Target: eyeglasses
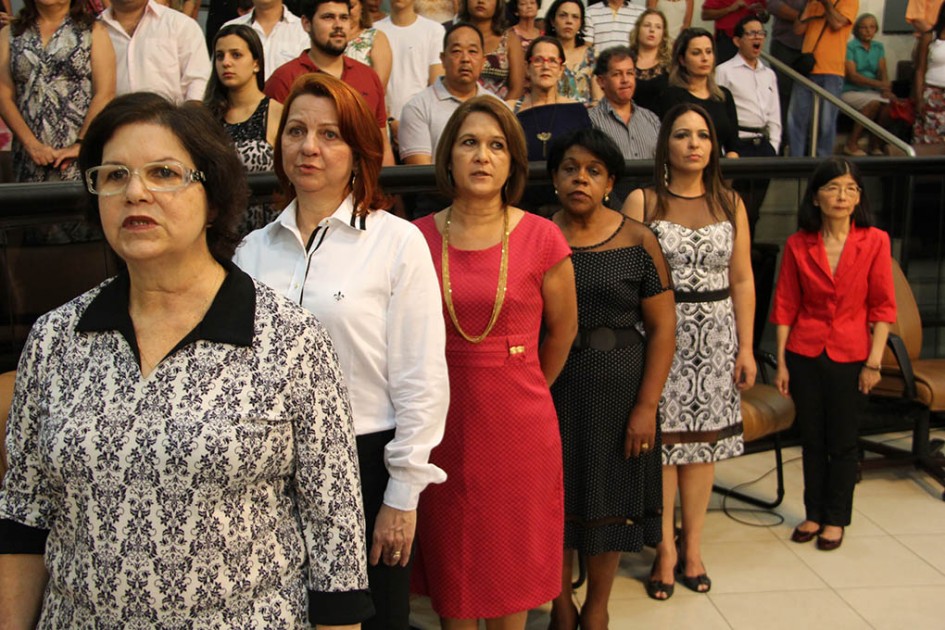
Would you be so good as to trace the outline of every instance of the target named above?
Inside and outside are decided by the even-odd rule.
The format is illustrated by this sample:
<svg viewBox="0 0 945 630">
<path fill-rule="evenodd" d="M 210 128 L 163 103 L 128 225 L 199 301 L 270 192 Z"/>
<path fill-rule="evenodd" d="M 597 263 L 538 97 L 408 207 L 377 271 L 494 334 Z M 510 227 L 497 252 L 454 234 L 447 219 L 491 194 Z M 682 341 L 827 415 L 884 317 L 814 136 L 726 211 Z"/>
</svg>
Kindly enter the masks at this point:
<svg viewBox="0 0 945 630">
<path fill-rule="evenodd" d="M 85 176 L 87 187 L 90 193 L 101 196 L 110 196 L 123 193 L 127 188 L 133 175 L 138 175 L 146 189 L 153 192 L 168 192 L 180 190 L 194 182 L 206 182 L 206 177 L 203 172 L 189 168 L 176 161 L 148 163 L 139 168 L 133 169 L 123 165 L 115 164 L 100 165 L 87 170 Z"/>
<path fill-rule="evenodd" d="M 529 60 L 532 66 L 537 66 L 546 65 L 553 68 L 561 65 L 561 59 L 556 57 L 548 57 L 533 55 Z"/>
<path fill-rule="evenodd" d="M 857 195 L 861 192 L 861 188 L 859 186 L 851 184 L 842 186 L 837 184 L 829 184 L 819 188 L 819 191 L 830 196 L 835 196 L 839 195 L 841 191 L 847 196 L 853 196 Z"/>
<path fill-rule="evenodd" d="M 750 38 L 762 38 L 766 37 L 767 33 L 765 29 L 760 30 L 744 31 L 743 36 Z"/>
</svg>

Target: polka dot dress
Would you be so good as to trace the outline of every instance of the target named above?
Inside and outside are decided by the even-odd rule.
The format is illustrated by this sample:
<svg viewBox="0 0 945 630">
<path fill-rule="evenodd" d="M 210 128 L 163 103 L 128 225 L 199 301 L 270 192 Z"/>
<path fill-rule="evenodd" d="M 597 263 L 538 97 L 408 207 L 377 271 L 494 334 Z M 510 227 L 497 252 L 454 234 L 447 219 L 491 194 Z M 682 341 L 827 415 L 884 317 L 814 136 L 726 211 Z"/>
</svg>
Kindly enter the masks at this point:
<svg viewBox="0 0 945 630">
<path fill-rule="evenodd" d="M 642 381 L 646 347 L 640 344 L 603 351 L 592 348 L 573 350 L 562 373 L 551 389 L 558 413 L 563 447 L 565 479 L 565 545 L 588 555 L 614 551 L 635 552 L 660 541 L 662 495 L 659 438 L 648 453 L 628 460 L 624 456 L 624 440 L 627 423 Z M 650 254 L 641 244 L 594 251 L 574 252 L 572 258 L 575 269 L 581 330 L 602 327 L 616 329 L 635 328 L 642 333 L 641 300 L 668 290 L 668 282 L 660 278 Z"/>
</svg>

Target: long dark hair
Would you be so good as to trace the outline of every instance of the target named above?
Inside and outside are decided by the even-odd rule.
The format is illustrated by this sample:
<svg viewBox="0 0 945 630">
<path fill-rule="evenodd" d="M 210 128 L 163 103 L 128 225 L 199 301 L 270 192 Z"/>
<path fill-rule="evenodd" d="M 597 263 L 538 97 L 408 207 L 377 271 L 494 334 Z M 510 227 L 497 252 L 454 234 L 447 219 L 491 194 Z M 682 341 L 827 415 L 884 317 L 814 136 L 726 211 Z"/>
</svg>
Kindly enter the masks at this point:
<svg viewBox="0 0 945 630">
<path fill-rule="evenodd" d="M 562 5 L 566 3 L 575 3 L 579 8 L 581 19 L 580 26 L 575 37 L 575 47 L 582 47 L 585 43 L 584 30 L 586 26 L 586 13 L 584 5 L 581 0 L 555 0 L 549 8 L 546 14 L 545 21 L 545 35 L 558 38 L 559 36 L 555 29 L 554 24 L 555 16 Z"/>
<path fill-rule="evenodd" d="M 24 0 L 24 5 L 11 25 L 11 33 L 15 36 L 20 36 L 29 28 L 38 22 L 39 13 L 37 9 L 35 0 Z M 75 23 L 81 27 L 90 29 L 95 21 L 95 17 L 89 9 L 87 0 L 70 0 L 70 7 L 69 16 Z"/>
<path fill-rule="evenodd" d="M 850 175 L 861 190 L 858 203 L 853 212 L 852 219 L 858 227 L 871 227 L 873 223 L 866 196 L 862 193 L 864 184 L 861 175 L 855 164 L 843 158 L 828 158 L 817 167 L 809 178 L 807 187 L 798 210 L 798 229 L 806 232 L 817 233 L 822 229 L 822 213 L 820 208 L 813 203 L 819 189 L 834 179 L 846 175 Z"/>
<path fill-rule="evenodd" d="M 726 100 L 724 94 L 715 81 L 715 74 L 714 69 L 717 64 L 715 39 L 709 31 L 701 28 L 687 28 L 680 33 L 673 46 L 668 82 L 670 86 L 681 87 L 688 90 L 690 87 L 691 77 L 687 68 L 679 60 L 684 57 L 691 41 L 696 38 L 705 37 L 710 40 L 713 51 L 713 71 L 707 76 L 707 87 L 710 93 L 710 99 L 720 101 Z"/>
<path fill-rule="evenodd" d="M 945 3 L 943 3 L 939 11 L 937 19 L 932 29 L 933 34 L 937 38 L 942 36 L 945 31 Z"/>
<path fill-rule="evenodd" d="M 255 76 L 258 90 L 263 91 L 265 80 L 264 51 L 261 41 L 254 29 L 245 24 L 234 24 L 221 27 L 214 37 L 211 47 L 211 61 L 213 65 L 213 70 L 209 79 L 203 100 L 204 104 L 218 120 L 222 121 L 229 107 L 228 96 L 228 90 L 221 82 L 218 76 L 214 59 L 216 44 L 223 37 L 233 35 L 237 36 L 245 42 L 254 60 L 258 63 L 259 69 Z"/>
<path fill-rule="evenodd" d="M 495 35 L 502 35 L 507 27 L 507 13 L 505 0 L 495 0 L 496 4 L 494 14 L 491 21 L 491 29 Z M 458 21 L 468 22 L 472 22 L 468 6 L 469 0 L 461 0 L 457 15 Z"/>
<path fill-rule="evenodd" d="M 681 103 L 668 110 L 662 120 L 656 147 L 654 167 L 654 185 L 657 200 L 653 216 L 647 219 L 658 219 L 666 215 L 671 194 L 668 189 L 670 168 L 669 159 L 669 141 L 675 121 L 687 112 L 694 112 L 704 119 L 710 135 L 711 147 L 709 153 L 709 161 L 703 171 L 702 176 L 706 199 L 710 210 L 716 217 L 727 219 L 735 228 L 736 224 L 736 208 L 735 193 L 724 184 L 721 175 L 719 142 L 712 119 L 704 108 L 698 105 L 689 103 Z"/>
</svg>

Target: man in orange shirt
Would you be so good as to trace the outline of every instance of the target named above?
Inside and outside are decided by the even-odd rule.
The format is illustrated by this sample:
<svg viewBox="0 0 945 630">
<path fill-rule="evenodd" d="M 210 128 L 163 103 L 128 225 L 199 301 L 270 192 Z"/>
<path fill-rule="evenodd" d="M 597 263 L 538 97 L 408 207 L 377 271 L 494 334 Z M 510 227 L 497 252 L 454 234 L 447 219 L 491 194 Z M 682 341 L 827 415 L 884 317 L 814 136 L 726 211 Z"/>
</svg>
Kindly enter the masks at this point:
<svg viewBox="0 0 945 630">
<path fill-rule="evenodd" d="M 814 54 L 815 65 L 809 79 L 837 97 L 841 95 L 845 73 L 846 44 L 849 39 L 859 8 L 859 0 L 808 0 L 806 7 L 799 16 L 794 26 L 795 33 L 804 35 L 803 52 Z M 791 156 L 800 157 L 808 154 L 809 128 L 811 123 L 813 96 L 811 91 L 795 83 L 792 93 L 788 116 L 788 134 Z M 836 120 L 839 108 L 825 100 L 821 101 L 819 132 L 816 153 L 818 157 L 832 156 L 836 137 Z"/>
<path fill-rule="evenodd" d="M 914 28 L 918 37 L 932 29 L 934 25 L 941 7 L 943 0 L 909 0 L 907 4 L 905 16 L 906 19 Z"/>
</svg>

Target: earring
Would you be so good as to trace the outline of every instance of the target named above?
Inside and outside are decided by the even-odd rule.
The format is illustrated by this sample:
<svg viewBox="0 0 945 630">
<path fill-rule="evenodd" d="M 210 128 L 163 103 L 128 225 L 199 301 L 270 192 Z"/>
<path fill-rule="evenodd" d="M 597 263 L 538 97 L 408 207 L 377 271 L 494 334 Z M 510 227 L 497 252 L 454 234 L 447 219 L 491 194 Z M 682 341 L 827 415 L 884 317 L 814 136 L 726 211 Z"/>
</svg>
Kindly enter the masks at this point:
<svg viewBox="0 0 945 630">
<path fill-rule="evenodd" d="M 669 185 L 670 175 L 669 171 L 668 164 L 664 164 L 664 173 L 663 180 L 664 178 L 664 183 L 667 187 Z"/>
<path fill-rule="evenodd" d="M 606 193 L 603 200 L 605 204 L 606 203 L 609 203 L 610 199 L 610 197 L 609 193 Z"/>
</svg>

